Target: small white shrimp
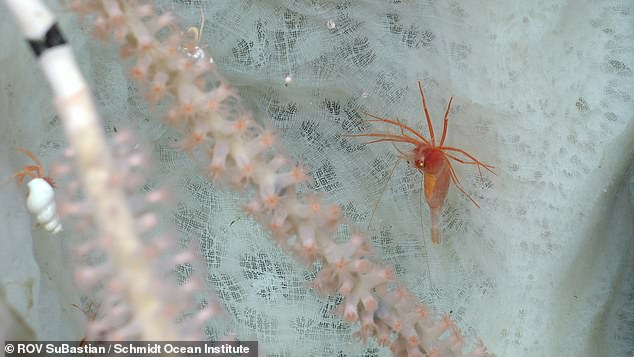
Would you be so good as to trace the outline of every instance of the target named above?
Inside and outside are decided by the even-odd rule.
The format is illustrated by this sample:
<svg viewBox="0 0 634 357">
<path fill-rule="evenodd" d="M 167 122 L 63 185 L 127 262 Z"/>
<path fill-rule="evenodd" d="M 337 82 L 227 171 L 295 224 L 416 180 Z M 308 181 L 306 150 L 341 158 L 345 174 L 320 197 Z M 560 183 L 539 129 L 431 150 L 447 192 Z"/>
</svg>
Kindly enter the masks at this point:
<svg viewBox="0 0 634 357">
<path fill-rule="evenodd" d="M 195 61 L 202 60 L 206 58 L 207 54 L 204 48 L 199 46 L 200 40 L 203 33 L 205 21 L 205 16 L 203 11 L 201 8 L 201 23 L 200 28 L 192 27 L 187 29 L 186 34 L 192 38 L 191 42 L 184 45 L 182 49 L 184 53 Z M 213 58 L 209 57 L 209 62 L 213 64 Z"/>
</svg>

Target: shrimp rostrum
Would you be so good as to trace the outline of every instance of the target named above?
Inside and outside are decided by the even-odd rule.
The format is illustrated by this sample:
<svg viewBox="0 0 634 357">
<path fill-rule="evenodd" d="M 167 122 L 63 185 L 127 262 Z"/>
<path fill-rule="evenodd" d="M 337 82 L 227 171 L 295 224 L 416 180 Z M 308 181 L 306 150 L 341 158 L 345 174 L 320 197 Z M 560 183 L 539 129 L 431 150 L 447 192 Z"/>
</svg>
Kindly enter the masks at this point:
<svg viewBox="0 0 634 357">
<path fill-rule="evenodd" d="M 401 134 L 379 133 L 353 134 L 348 136 L 368 137 L 374 139 L 364 144 L 384 142 L 412 144 L 412 149 L 408 151 L 402 151 L 395 147 L 402 157 L 423 175 L 423 183 L 425 198 L 431 213 L 431 238 L 433 243 L 439 244 L 441 240 L 439 225 L 440 214 L 450 186 L 451 182 L 479 208 L 477 203 L 462 187 L 450 160 L 463 164 L 472 165 L 477 167 L 481 176 L 483 168 L 494 174 L 493 166 L 483 163 L 470 154 L 461 149 L 445 145 L 448 123 L 448 117 L 453 97 L 450 98 L 444 118 L 442 135 L 439 143 L 437 144 L 426 101 L 420 80 L 418 86 L 422 100 L 422 104 L 428 126 L 430 139 L 425 138 L 421 133 L 397 120 L 386 119 L 369 113 L 363 113 L 373 118 L 368 122 L 379 122 L 399 128 Z"/>
</svg>

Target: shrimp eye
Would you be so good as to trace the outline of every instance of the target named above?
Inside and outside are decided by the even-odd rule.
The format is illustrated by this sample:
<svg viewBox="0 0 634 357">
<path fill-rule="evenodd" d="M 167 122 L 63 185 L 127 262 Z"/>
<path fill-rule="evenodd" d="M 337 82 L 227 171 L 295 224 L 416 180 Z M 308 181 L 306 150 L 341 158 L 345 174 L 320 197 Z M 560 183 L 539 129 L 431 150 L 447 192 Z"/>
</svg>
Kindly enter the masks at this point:
<svg viewBox="0 0 634 357">
<path fill-rule="evenodd" d="M 415 160 L 414 162 L 414 166 L 421 169 L 425 167 L 425 164 L 423 160 Z"/>
</svg>

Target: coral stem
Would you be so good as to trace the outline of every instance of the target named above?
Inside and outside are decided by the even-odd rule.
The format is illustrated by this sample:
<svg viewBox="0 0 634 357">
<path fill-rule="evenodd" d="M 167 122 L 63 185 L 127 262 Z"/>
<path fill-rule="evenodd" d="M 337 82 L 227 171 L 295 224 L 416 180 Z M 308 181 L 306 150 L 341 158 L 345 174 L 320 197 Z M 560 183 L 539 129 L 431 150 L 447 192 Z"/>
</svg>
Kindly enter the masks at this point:
<svg viewBox="0 0 634 357">
<path fill-rule="evenodd" d="M 119 269 L 125 270 L 128 276 L 127 295 L 143 328 L 142 337 L 148 340 L 174 340 L 176 336 L 173 326 L 169 320 L 157 313 L 156 308 L 161 302 L 145 288 L 152 281 L 150 269 L 138 256 L 141 249 L 141 244 L 135 232 L 133 217 L 127 205 L 123 189 L 112 182 L 111 177 L 115 170 L 102 127 L 92 101 L 89 90 L 76 64 L 70 48 L 65 42 L 57 30 L 53 16 L 39 0 L 24 1 L 16 0 L 7 0 L 8 7 L 19 20 L 22 29 L 33 48 L 38 46 L 35 52 L 54 92 L 56 106 L 63 123 L 67 138 L 76 155 L 79 176 L 87 199 L 92 203 L 96 220 L 101 234 L 112 238 L 113 245 L 111 253 Z"/>
</svg>

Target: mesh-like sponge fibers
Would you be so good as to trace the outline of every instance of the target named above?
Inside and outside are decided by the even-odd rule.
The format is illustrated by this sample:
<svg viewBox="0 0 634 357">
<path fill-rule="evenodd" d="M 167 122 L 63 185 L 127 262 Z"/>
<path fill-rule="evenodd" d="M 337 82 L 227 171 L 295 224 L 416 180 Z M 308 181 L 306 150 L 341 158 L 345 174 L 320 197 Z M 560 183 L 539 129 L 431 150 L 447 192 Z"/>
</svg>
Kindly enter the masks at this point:
<svg viewBox="0 0 634 357">
<path fill-rule="evenodd" d="M 369 225 L 377 255 L 394 266 L 397 277 L 437 311 L 451 315 L 467 336 L 479 336 L 496 356 L 631 355 L 634 350 L 634 258 L 632 217 L 634 132 L 633 121 L 634 7 L 629 1 L 506 1 L 487 7 L 476 1 L 161 1 L 158 7 L 181 15 L 183 28 L 200 25 L 201 8 L 205 18 L 202 44 L 260 122 L 276 128 L 289 156 L 310 166 L 314 188 L 344 207 L 346 215 L 361 226 Z M 331 312 L 338 298 L 316 296 L 304 283 L 315 274 L 314 268 L 300 266 L 270 243 L 268 233 L 243 213 L 241 196 L 211 184 L 187 157 L 173 147 L 178 135 L 161 125 L 160 108 L 149 112 L 114 50 L 94 40 L 58 7 L 61 24 L 93 88 L 108 134 L 128 126 L 153 146 L 157 183 L 175 182 L 172 217 L 181 238 L 199 240 L 215 288 L 240 339 L 257 339 L 268 354 L 296 356 L 359 356 L 390 355 L 386 349 L 352 342 L 352 328 Z M 1 188 L 1 285 L 7 303 L 27 321 L 40 339 L 71 339 L 80 337 L 70 305 L 80 300 L 70 287 L 72 275 L 63 243 L 73 232 L 53 237 L 31 228 L 20 191 L 13 183 Z M 62 131 L 37 66 L 4 7 L 0 13 L 0 166 L 3 179 L 27 163 L 12 147 L 23 146 L 33 150 L 49 166 L 64 146 Z M 365 140 L 341 135 L 389 130 L 385 125 L 363 123 L 363 112 L 400 120 L 428 136 L 416 81 L 421 79 L 438 137 L 449 96 L 454 96 L 446 143 L 463 149 L 496 168 L 497 175 L 479 174 L 473 166 L 454 164 L 465 190 L 481 205 L 479 209 L 453 186 L 441 215 L 443 245 L 431 246 L 428 207 L 420 202 L 420 174 L 398 158 L 398 152 L 388 143 L 360 145 Z"/>
</svg>

